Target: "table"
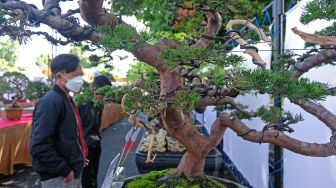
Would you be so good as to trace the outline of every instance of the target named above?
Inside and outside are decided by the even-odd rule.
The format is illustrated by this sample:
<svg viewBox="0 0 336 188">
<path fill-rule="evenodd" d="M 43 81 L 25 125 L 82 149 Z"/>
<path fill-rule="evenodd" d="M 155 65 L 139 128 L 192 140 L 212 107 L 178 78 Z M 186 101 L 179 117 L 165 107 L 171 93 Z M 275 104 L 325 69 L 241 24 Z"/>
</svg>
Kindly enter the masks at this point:
<svg viewBox="0 0 336 188">
<path fill-rule="evenodd" d="M 16 164 L 31 164 L 31 159 L 29 149 L 29 145 L 31 130 L 32 118 L 32 114 L 23 114 L 20 120 L 16 120 L 12 121 L 6 120 L 4 118 L 0 118 L 0 174 L 9 175 L 13 174 L 13 166 Z"/>
<path fill-rule="evenodd" d="M 105 104 L 102 112 L 101 123 L 100 127 L 100 131 L 101 131 L 105 129 L 111 125 L 117 122 L 127 115 L 125 112 L 124 113 L 120 104 L 112 103 L 107 103 L 109 104 Z"/>
</svg>

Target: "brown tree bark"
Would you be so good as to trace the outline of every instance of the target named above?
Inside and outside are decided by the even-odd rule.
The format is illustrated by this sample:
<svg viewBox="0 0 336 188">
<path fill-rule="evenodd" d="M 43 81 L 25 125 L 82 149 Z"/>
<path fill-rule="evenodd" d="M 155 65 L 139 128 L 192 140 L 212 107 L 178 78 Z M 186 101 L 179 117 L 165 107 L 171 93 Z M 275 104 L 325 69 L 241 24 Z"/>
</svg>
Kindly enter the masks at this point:
<svg viewBox="0 0 336 188">
<path fill-rule="evenodd" d="M 189 181 L 193 181 L 195 177 L 204 177 L 205 175 L 204 171 L 205 161 L 205 157 L 201 156 L 198 156 L 193 153 L 191 153 L 187 151 L 183 156 L 178 166 L 176 171 L 176 175 L 179 176 L 186 175 Z"/>
<path fill-rule="evenodd" d="M 303 39 L 304 41 L 316 44 L 323 45 L 336 45 L 336 37 L 334 36 L 322 36 L 314 34 L 310 34 L 310 33 L 303 32 L 299 30 L 295 27 L 291 29 L 293 30 L 292 31 Z"/>
<path fill-rule="evenodd" d="M 235 117 L 223 112 L 216 121 L 221 123 L 215 123 L 212 128 L 216 130 L 221 130 L 227 127 L 231 129 L 238 134 L 242 134 L 250 131 L 250 132 L 241 136 L 246 140 L 253 142 L 260 143 L 260 142 L 265 143 L 272 143 L 292 151 L 296 153 L 309 156 L 322 157 L 336 155 L 335 145 L 336 147 L 335 135 L 331 137 L 330 142 L 324 144 L 310 143 L 304 142 L 290 137 L 283 133 L 283 132 L 271 129 L 263 132 L 259 131 L 251 131 L 250 130 L 242 121 Z"/>
</svg>

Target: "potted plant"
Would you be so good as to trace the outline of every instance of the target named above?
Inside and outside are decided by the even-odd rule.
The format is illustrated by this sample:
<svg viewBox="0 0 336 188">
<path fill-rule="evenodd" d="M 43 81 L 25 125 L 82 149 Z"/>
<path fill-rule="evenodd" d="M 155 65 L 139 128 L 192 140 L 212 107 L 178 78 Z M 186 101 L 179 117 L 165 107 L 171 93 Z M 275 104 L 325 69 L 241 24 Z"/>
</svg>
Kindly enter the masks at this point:
<svg viewBox="0 0 336 188">
<path fill-rule="evenodd" d="M 9 120 L 16 120 L 20 119 L 23 111 L 22 107 L 18 105 L 19 100 L 25 97 L 25 93 L 28 85 L 29 80 L 24 74 L 17 72 L 5 72 L 0 78 L 1 87 L 0 88 L 0 93 L 12 95 L 14 94 L 13 100 L 11 101 L 11 105 L 7 106 L 5 109 L 5 117 Z"/>
<path fill-rule="evenodd" d="M 23 110 L 24 109 L 20 107 L 17 103 L 17 98 L 13 103 L 5 108 L 5 116 L 7 120 L 19 120 L 21 118 Z"/>
<path fill-rule="evenodd" d="M 176 168 L 184 153 L 185 153 L 185 149 L 181 143 L 176 139 L 169 134 L 163 127 L 155 117 L 150 124 L 155 126 L 157 130 L 154 136 L 153 146 L 151 144 L 151 140 L 154 134 L 152 133 L 145 132 L 135 152 L 135 159 L 138 170 L 140 174 L 147 173 L 154 170 L 163 170 L 169 168 Z M 205 170 L 206 174 L 211 175 L 218 176 L 223 170 L 223 155 L 216 147 L 205 157 Z M 152 162 L 148 162 L 147 153 L 150 149 L 155 155 L 155 160 Z M 202 126 L 197 125 L 199 128 L 200 133 L 202 128 Z"/>
</svg>

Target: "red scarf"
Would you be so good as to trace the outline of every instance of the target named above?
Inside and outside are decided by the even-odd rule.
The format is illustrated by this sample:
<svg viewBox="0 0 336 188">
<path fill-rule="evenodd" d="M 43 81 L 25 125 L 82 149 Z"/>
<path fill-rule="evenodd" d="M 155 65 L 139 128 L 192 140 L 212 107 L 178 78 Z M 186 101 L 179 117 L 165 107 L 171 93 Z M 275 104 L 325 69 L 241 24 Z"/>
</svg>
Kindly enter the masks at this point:
<svg viewBox="0 0 336 188">
<path fill-rule="evenodd" d="M 84 136 L 82 128 L 82 124 L 80 116 L 78 110 L 77 106 L 75 105 L 71 97 L 70 98 L 71 105 L 75 114 L 76 120 L 77 122 L 77 126 L 79 134 L 81 145 L 85 158 L 87 158 L 88 154 L 88 150 L 86 145 L 85 142 Z"/>
</svg>

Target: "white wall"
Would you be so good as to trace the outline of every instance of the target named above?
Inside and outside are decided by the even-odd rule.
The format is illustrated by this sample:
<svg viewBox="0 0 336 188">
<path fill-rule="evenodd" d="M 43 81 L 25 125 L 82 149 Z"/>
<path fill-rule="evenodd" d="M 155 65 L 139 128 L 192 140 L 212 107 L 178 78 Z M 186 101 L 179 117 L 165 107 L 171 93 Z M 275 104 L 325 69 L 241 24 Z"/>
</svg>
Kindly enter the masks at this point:
<svg viewBox="0 0 336 188">
<path fill-rule="evenodd" d="M 309 157 L 300 155 L 284 149 L 284 188 L 295 188 L 299 187 L 312 188 L 318 187 L 325 188 L 336 188 L 336 178 L 335 174 L 336 164 L 336 156 L 324 158 Z M 331 131 L 323 123 L 313 116 L 303 110 L 299 107 L 291 103 L 287 100 L 285 100 L 285 110 L 297 113 L 303 113 L 304 121 L 292 126 L 296 131 L 289 136 L 308 142 L 327 143 L 331 135 Z M 299 18 L 302 12 L 302 7 L 309 1 L 303 0 L 288 13 L 286 28 L 285 49 L 304 48 L 304 41 L 290 30 L 291 28 L 296 27 L 300 30 L 310 33 L 330 25 L 327 21 L 316 21 L 306 26 L 302 25 L 299 21 Z M 325 66 L 311 70 L 303 76 L 311 79 L 331 84 L 335 86 L 336 82 L 336 67 Z M 336 97 L 328 97 L 326 101 L 320 102 L 321 104 L 334 113 L 336 113 Z M 296 50 L 295 54 L 301 54 L 305 51 Z"/>
<path fill-rule="evenodd" d="M 224 142 L 223 149 L 242 174 L 248 181 L 253 187 L 260 188 L 264 188 L 268 187 L 268 144 L 261 144 L 253 143 L 244 140 L 240 137 L 238 137 L 236 133 L 229 129 L 225 133 L 224 138 Z M 236 98 L 241 103 L 250 106 L 250 110 L 254 110 L 258 108 L 263 105 L 269 105 L 269 95 L 260 95 L 256 96 L 248 95 Z M 208 107 L 205 112 L 205 126 L 209 132 L 212 124 L 216 118 L 216 112 L 213 112 L 213 107 Z M 253 119 L 244 121 L 247 125 L 254 129 L 261 130 L 265 124 L 260 120 L 255 118 Z M 252 63 L 252 58 L 248 55 L 244 54 L 240 52 L 236 52 L 240 55 L 244 56 L 246 60 L 243 66 L 253 69 L 258 67 Z M 271 56 L 271 52 L 260 51 L 260 56 L 266 61 L 269 67 Z M 263 43 L 256 45 L 259 49 L 267 50 L 271 49 L 267 44 Z M 234 51 L 245 51 L 238 48 L 232 50 Z"/>
</svg>

